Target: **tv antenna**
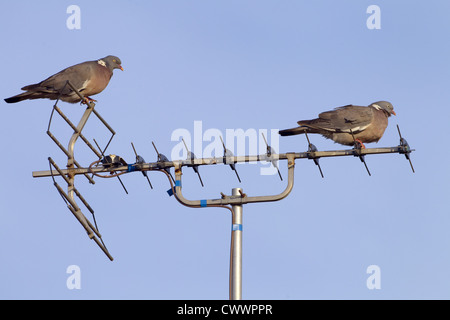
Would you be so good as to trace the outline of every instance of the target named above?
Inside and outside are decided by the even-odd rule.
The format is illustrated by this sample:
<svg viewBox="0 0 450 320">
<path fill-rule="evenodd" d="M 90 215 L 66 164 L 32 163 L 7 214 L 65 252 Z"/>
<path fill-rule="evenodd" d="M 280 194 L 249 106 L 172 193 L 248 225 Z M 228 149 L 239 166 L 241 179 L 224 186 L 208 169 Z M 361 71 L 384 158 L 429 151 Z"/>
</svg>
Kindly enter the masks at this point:
<svg viewBox="0 0 450 320">
<path fill-rule="evenodd" d="M 69 148 L 65 149 L 62 145 L 50 131 L 50 123 L 47 133 L 68 157 L 67 169 L 62 169 L 49 157 L 50 170 L 33 172 L 33 177 L 52 177 L 55 186 L 70 210 L 85 229 L 88 234 L 111 260 L 113 259 L 103 242 L 95 220 L 94 212 L 86 200 L 74 186 L 75 177 L 82 174 L 93 184 L 93 177 L 111 178 L 134 172 L 140 172 L 146 177 L 151 188 L 153 187 L 148 176 L 148 172 L 157 171 L 164 173 L 167 177 L 170 185 L 169 195 L 173 195 L 176 200 L 183 205 L 192 208 L 226 208 L 231 214 L 230 272 L 229 277 L 229 298 L 233 300 L 242 300 L 242 256 L 243 206 L 252 203 L 259 203 L 280 201 L 289 195 L 293 188 L 295 160 L 306 159 L 313 160 L 323 179 L 323 173 L 319 162 L 319 158 L 327 158 L 347 156 L 357 156 L 365 165 L 368 173 L 370 173 L 365 162 L 365 156 L 371 155 L 396 153 L 405 155 L 413 171 L 410 155 L 413 150 L 402 136 L 398 127 L 400 142 L 399 146 L 380 148 L 355 148 L 342 150 L 320 151 L 311 143 L 307 134 L 308 148 L 306 152 L 299 152 L 277 153 L 268 144 L 263 134 L 266 145 L 266 154 L 236 156 L 228 149 L 220 136 L 224 152 L 223 157 L 203 158 L 196 158 L 194 154 L 190 152 L 183 138 L 183 142 L 187 151 L 187 159 L 170 161 L 167 157 L 159 152 L 154 142 L 152 144 L 157 154 L 157 161 L 146 163 L 142 156 L 138 155 L 133 143 L 131 143 L 135 154 L 135 163 L 128 163 L 118 155 L 104 155 L 115 133 L 112 129 L 94 109 L 95 104 L 87 101 L 87 108 L 78 125 L 74 126 L 57 106 L 58 99 L 52 111 L 52 117 L 55 110 L 70 125 L 74 132 L 69 142 Z M 240 183 L 241 181 L 235 165 L 239 163 L 252 162 L 271 162 L 278 171 L 279 179 L 283 180 L 276 161 L 286 161 L 288 173 L 286 186 L 281 192 L 271 195 L 249 195 L 240 188 L 232 188 L 230 196 L 221 192 L 219 198 L 190 200 L 183 195 L 182 182 L 182 173 L 183 167 L 192 168 L 198 175 L 201 185 L 203 183 L 198 170 L 201 166 L 214 165 L 228 165 L 235 173 Z M 83 127 L 93 112 L 110 131 L 112 135 L 104 150 L 100 151 L 93 147 L 82 133 Z M 74 154 L 74 146 L 79 137 L 91 148 L 97 159 L 88 166 L 83 167 L 76 160 Z M 75 200 L 75 196 L 92 213 L 94 223 L 90 222 L 81 211 Z M 56 181 L 55 177 L 61 177 L 67 184 L 67 194 Z M 80 97 L 84 101 L 84 97 L 68 82 L 67 83 Z M 170 168 L 175 169 L 175 178 L 171 175 Z"/>
</svg>

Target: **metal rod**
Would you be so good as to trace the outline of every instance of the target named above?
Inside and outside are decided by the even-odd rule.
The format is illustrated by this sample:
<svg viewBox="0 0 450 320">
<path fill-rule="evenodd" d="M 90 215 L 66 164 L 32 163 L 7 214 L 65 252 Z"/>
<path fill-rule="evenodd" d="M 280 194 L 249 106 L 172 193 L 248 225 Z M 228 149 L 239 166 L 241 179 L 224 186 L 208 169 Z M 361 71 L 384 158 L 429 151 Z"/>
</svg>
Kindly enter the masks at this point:
<svg viewBox="0 0 450 320">
<path fill-rule="evenodd" d="M 182 140 L 186 149 L 187 153 L 187 160 L 191 160 L 195 159 L 195 155 L 191 152 L 189 150 L 184 140 L 184 138 L 182 138 Z M 204 185 L 198 169 L 198 166 L 196 165 L 192 165 L 193 170 L 197 173 L 199 179 L 202 186 L 203 188 L 204 186 Z"/>
<path fill-rule="evenodd" d="M 242 231 L 243 219 L 242 221 L 243 205 L 233 205 L 231 240 L 230 257 L 230 300 L 242 300 Z M 232 188 L 232 196 L 241 196 L 242 188 Z"/>
<path fill-rule="evenodd" d="M 263 196 L 253 196 L 251 197 L 238 195 L 240 196 L 226 196 L 219 199 L 197 200 L 189 200 L 184 197 L 182 193 L 181 183 L 181 165 L 179 164 L 175 167 L 176 179 L 180 181 L 175 187 L 177 197 L 180 202 L 187 206 L 199 206 L 204 207 L 222 205 L 239 205 L 248 203 L 265 202 L 269 202 L 278 201 L 287 197 L 292 190 L 294 182 L 294 173 L 295 161 L 292 153 L 288 162 L 288 182 L 286 188 L 280 193 L 275 195 Z"/>
<path fill-rule="evenodd" d="M 235 164 L 231 165 L 230 166 L 235 173 L 239 182 L 241 183 L 241 180 L 239 175 L 237 171 L 234 166 L 234 165 Z"/>
<path fill-rule="evenodd" d="M 54 111 L 55 111 L 55 108 L 57 108 L 57 104 L 59 101 L 61 96 L 69 82 L 68 79 L 65 84 L 61 90 L 56 101 L 55 102 L 54 107 L 53 107 L 49 121 L 48 128 L 48 132 L 50 129 L 52 120 Z"/>
<path fill-rule="evenodd" d="M 204 185 L 202 179 L 198 170 L 198 167 L 195 172 L 196 172 L 200 181 L 202 187 L 204 187 Z"/>
<path fill-rule="evenodd" d="M 358 141 L 356 140 L 352 130 L 350 128 L 350 132 L 353 138 L 354 144 L 355 156 L 359 156 L 361 163 L 362 161 L 370 177 L 371 175 L 371 174 L 365 161 L 364 155 L 361 155 L 360 152 L 365 147 L 361 141 L 359 139 Z"/>
<path fill-rule="evenodd" d="M 69 142 L 68 151 L 68 162 L 67 166 L 68 168 L 73 167 L 74 161 L 74 146 L 79 136 L 91 114 L 95 105 L 94 103 L 89 103 L 89 105 L 86 109 L 80 121 Z"/>
<path fill-rule="evenodd" d="M 157 154 L 158 158 L 159 161 L 159 155 L 160 155 L 156 147 L 156 146 L 152 140 L 152 144 Z"/>
<path fill-rule="evenodd" d="M 73 123 L 67 117 L 61 110 L 60 108 L 55 105 L 54 108 L 58 113 L 66 122 L 74 131 L 74 132 L 78 133 L 77 130 L 77 129 Z M 84 141 L 93 152 L 100 158 L 101 158 L 101 155 L 90 143 L 80 132 L 79 134 L 80 138 Z"/>
<path fill-rule="evenodd" d="M 69 157 L 69 153 L 62 145 L 53 134 L 49 131 L 47 131 L 47 133 L 51 139 L 55 142 L 66 155 L 67 156 Z M 95 182 L 92 178 L 87 175 L 87 171 L 83 173 L 87 179 L 88 179 L 91 184 L 95 184 Z M 79 169 L 74 169 L 77 170 L 83 170 L 83 169 L 79 163 L 74 159 L 74 161 L 73 159 L 75 166 Z M 69 174 L 69 170 L 68 170 L 64 169 L 66 170 L 61 170 L 65 175 Z M 49 175 L 44 175 L 46 176 L 50 176 L 52 175 L 48 170 Z M 59 175 L 57 174 L 53 174 L 54 175 Z"/>
<path fill-rule="evenodd" d="M 111 261 L 115 260 L 114 259 L 111 255 L 107 249 L 100 241 L 97 237 L 94 237 L 93 239 L 96 243 L 101 249 L 110 260 Z"/>
<path fill-rule="evenodd" d="M 371 176 L 371 174 L 365 161 L 365 156 L 363 155 L 361 155 L 361 151 L 365 149 L 361 149 L 361 147 L 356 147 L 357 143 L 356 141 L 355 141 L 354 154 L 355 156 L 359 157 L 360 160 L 364 165 L 369 176 Z"/>
<path fill-rule="evenodd" d="M 101 159 L 102 157 L 101 149 L 100 152 L 96 150 L 88 140 L 80 133 L 79 137 L 83 140 L 88 147 L 94 152 L 92 153 L 95 153 L 98 158 Z"/>
<path fill-rule="evenodd" d="M 61 195 L 63 195 L 70 205 L 68 205 L 69 208 L 75 216 L 85 229 L 89 236 L 91 238 L 92 231 L 87 223 L 87 218 L 83 215 L 75 201 L 72 200 L 55 181 L 54 185 L 58 190 Z"/>
<path fill-rule="evenodd" d="M 68 178 L 64 175 L 59 167 L 53 160 L 51 157 L 48 157 L 48 159 L 52 166 L 57 170 L 60 175 L 66 182 L 66 183 L 70 183 L 69 182 Z"/>
<path fill-rule="evenodd" d="M 91 213 L 92 214 L 94 214 L 94 211 L 90 206 L 85 199 L 75 187 L 74 190 L 74 191 L 77 196 L 82 202 L 85 206 Z"/>
<path fill-rule="evenodd" d="M 74 147 L 77 140 L 95 106 L 95 103 L 89 103 L 76 129 L 77 129 L 73 134 L 69 142 L 68 151 L 68 158 L 67 167 L 69 171 L 74 168 L 75 164 L 74 151 Z M 70 182 L 68 185 L 68 196 L 74 199 L 74 190 L 73 192 L 74 184 L 74 175 L 69 172 L 69 178 Z M 71 86 L 70 81 L 69 84 Z"/>
<path fill-rule="evenodd" d="M 229 150 L 226 147 L 222 138 L 222 136 L 220 136 L 221 142 L 222 142 L 224 155 L 223 154 L 224 163 L 229 164 L 230 167 L 235 173 L 239 182 L 241 183 L 241 180 L 235 166 L 235 162 L 230 161 L 230 159 L 234 158 L 233 153 Z"/>
<path fill-rule="evenodd" d="M 55 109 L 59 114 L 67 123 L 75 132 L 77 130 L 75 126 L 67 117 L 61 110 L 60 108 L 55 105 L 54 107 L 54 111 Z"/>
<path fill-rule="evenodd" d="M 169 162 L 164 160 L 168 160 L 163 154 L 159 153 L 158 149 L 157 149 L 155 144 L 152 140 L 152 144 L 157 154 L 157 158 L 158 160 L 157 165 L 158 169 L 164 169 L 170 176 L 173 182 L 175 183 L 175 180 L 170 172 L 170 167 L 159 167 L 159 164 Z"/>
<path fill-rule="evenodd" d="M 126 193 L 127 195 L 128 193 L 128 192 L 125 186 L 119 176 L 117 176 L 118 179 L 123 188 Z"/>
<path fill-rule="evenodd" d="M 113 136 L 117 133 L 113 130 L 113 129 L 104 119 L 96 110 L 93 110 L 93 112 L 104 125 L 106 126 Z"/>
<path fill-rule="evenodd" d="M 48 129 L 47 134 L 61 150 L 62 151 L 67 155 L 65 156 L 69 156 L 69 152 L 66 149 L 57 139 Z"/>
<path fill-rule="evenodd" d="M 399 125 L 397 123 L 397 128 L 400 138 L 400 145 L 405 146 L 407 149 L 408 147 L 406 140 L 404 139 L 403 138 L 400 131 Z M 415 171 L 410 158 L 409 156 L 409 152 L 406 152 L 405 155 L 410 164 L 411 170 L 412 168 L 413 173 L 415 173 Z"/>
<path fill-rule="evenodd" d="M 101 237 L 98 232 L 90 222 L 86 219 L 88 226 L 95 233 L 89 232 L 91 231 L 86 230 L 90 239 L 94 240 L 96 243 L 105 254 L 112 262 L 114 259 L 109 252 L 106 247 L 102 242 Z M 73 207 L 69 205 L 68 207 L 69 209 L 83 226 L 86 228 L 86 227 L 82 222 L 77 214 L 79 213 Z M 95 235 L 96 233 L 99 237 L 98 239 Z"/>
<path fill-rule="evenodd" d="M 133 142 L 131 142 L 132 147 L 136 157 L 137 159 L 138 155 L 134 146 Z"/>
<path fill-rule="evenodd" d="M 268 157 L 272 157 L 272 151 L 273 149 L 269 146 L 267 141 L 263 132 L 262 131 L 262 135 L 266 145 L 266 152 Z M 276 163 L 277 160 L 272 160 L 271 162 L 274 167 L 276 168 L 281 181 L 284 179 L 282 177 L 280 171 Z"/>
<path fill-rule="evenodd" d="M 319 158 L 317 157 L 315 157 L 315 152 L 318 151 L 317 149 L 310 141 L 307 133 L 305 129 L 305 135 L 307 139 L 308 143 L 308 151 L 310 154 L 309 158 L 310 157 L 318 167 L 322 178 L 324 178 L 324 176 L 319 162 Z"/>
<path fill-rule="evenodd" d="M 361 161 L 363 162 L 369 176 L 371 176 L 371 174 L 365 161 L 364 157 L 360 157 Z"/>
<path fill-rule="evenodd" d="M 320 165 L 318 163 L 317 165 L 319 169 L 319 173 L 320 172 L 322 178 L 324 178 L 324 176 Z"/>
<path fill-rule="evenodd" d="M 140 163 L 144 162 L 144 160 L 141 156 L 142 162 L 138 161 L 140 160 L 135 148 L 133 142 L 131 142 L 132 147 L 135 154 L 136 159 L 136 163 Z M 147 174 L 145 171 L 142 171 L 142 173 L 147 180 L 151 188 L 152 190 L 153 188 L 153 187 Z"/>
<path fill-rule="evenodd" d="M 180 160 L 163 162 L 145 163 L 141 164 L 139 170 L 142 171 L 148 171 L 179 166 L 206 165 L 215 165 L 225 163 L 223 157 L 215 158 L 201 158 L 190 160 Z M 362 149 L 358 151 L 361 155 L 396 153 L 403 153 L 407 152 L 406 148 L 402 146 L 395 146 L 397 147 L 370 148 Z M 314 156 L 324 158 L 328 157 L 349 156 L 354 156 L 354 149 L 348 149 L 346 150 L 322 151 L 316 151 Z M 235 163 L 250 162 L 266 162 L 268 158 L 264 153 L 264 155 L 244 156 L 235 156 L 229 157 Z M 102 167 L 96 168 L 79 168 L 70 169 L 70 173 L 75 175 L 80 174 L 86 174 L 92 172 L 100 173 L 102 172 L 109 173 L 109 170 Z M 291 152 L 289 153 L 277 154 L 279 160 L 288 160 L 290 156 L 294 159 L 308 159 L 310 156 L 310 152 L 297 153 Z M 33 172 L 33 177 L 37 178 L 42 177 L 49 177 L 53 174 L 48 170 Z M 116 171 L 127 171 L 129 166 L 121 166 L 116 168 Z M 69 170 L 62 170 L 63 174 L 68 174 Z M 56 177 L 59 173 L 53 173 Z M 411 149 L 410 152 L 415 151 L 415 149 Z M 227 160 L 229 163 L 230 159 Z"/>
<path fill-rule="evenodd" d="M 402 138 L 402 137 L 399 126 L 397 123 L 397 128 L 400 138 L 401 140 Z"/>
</svg>

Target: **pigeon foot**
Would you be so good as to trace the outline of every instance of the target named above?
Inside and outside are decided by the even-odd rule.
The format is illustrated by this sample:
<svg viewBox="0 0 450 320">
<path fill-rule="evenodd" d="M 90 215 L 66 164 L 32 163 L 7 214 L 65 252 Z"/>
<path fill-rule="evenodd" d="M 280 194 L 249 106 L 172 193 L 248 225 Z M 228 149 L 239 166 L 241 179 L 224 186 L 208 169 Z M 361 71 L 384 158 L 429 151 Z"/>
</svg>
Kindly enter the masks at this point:
<svg viewBox="0 0 450 320">
<path fill-rule="evenodd" d="M 355 139 L 355 148 L 360 149 L 366 149 L 366 148 L 362 141 L 358 139 Z"/>
<path fill-rule="evenodd" d="M 81 101 L 80 105 L 81 104 L 87 104 L 91 102 L 97 103 L 96 102 L 98 101 L 89 97 L 85 97 L 85 99 Z"/>
</svg>

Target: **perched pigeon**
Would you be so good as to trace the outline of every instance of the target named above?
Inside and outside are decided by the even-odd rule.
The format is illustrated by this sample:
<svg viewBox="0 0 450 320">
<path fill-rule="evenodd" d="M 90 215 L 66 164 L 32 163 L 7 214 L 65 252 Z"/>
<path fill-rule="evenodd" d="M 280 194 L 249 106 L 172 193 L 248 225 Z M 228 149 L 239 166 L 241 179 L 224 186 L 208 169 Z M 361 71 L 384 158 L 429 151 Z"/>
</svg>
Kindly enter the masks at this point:
<svg viewBox="0 0 450 320">
<path fill-rule="evenodd" d="M 80 97 L 66 84 L 67 80 L 89 101 L 96 101 L 90 98 L 90 96 L 100 93 L 106 88 L 113 74 L 113 69 L 119 69 L 123 70 L 120 59 L 114 56 L 108 56 L 98 60 L 84 62 L 67 68 L 53 75 L 39 83 L 26 86 L 22 88 L 25 92 L 4 100 L 8 103 L 14 103 L 29 99 L 34 99 L 47 98 L 53 100 L 59 99 L 71 103 L 76 103 L 81 101 Z"/>
<path fill-rule="evenodd" d="M 379 101 L 373 103 L 366 107 L 350 105 L 336 108 L 334 110 L 321 113 L 317 119 L 298 121 L 299 127 L 278 131 L 281 136 L 295 135 L 305 133 L 317 133 L 340 144 L 352 146 L 357 140 L 363 148 L 365 143 L 378 142 L 383 135 L 388 123 L 388 117 L 396 114 L 393 110 L 392 104 L 386 101 Z"/>
</svg>

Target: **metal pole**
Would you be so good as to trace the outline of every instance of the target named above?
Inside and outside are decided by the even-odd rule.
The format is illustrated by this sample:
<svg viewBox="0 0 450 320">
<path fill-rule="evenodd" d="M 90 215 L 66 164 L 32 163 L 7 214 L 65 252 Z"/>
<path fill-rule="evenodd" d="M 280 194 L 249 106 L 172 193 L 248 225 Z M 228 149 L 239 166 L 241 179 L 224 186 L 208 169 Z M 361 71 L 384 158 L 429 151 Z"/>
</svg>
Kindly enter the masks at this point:
<svg viewBox="0 0 450 320">
<path fill-rule="evenodd" d="M 242 300 L 242 219 L 243 205 L 233 205 L 232 225 L 230 263 L 230 300 Z M 239 196 L 242 192 L 242 188 L 232 188 L 232 196 Z"/>
<path fill-rule="evenodd" d="M 209 165 L 215 165 L 224 163 L 223 158 L 202 158 L 200 159 L 180 160 L 174 161 L 146 163 L 140 164 L 140 168 L 139 171 L 148 171 L 160 169 L 164 169 L 178 166 Z M 348 149 L 346 150 L 322 151 L 295 153 L 291 152 L 277 155 L 278 160 L 313 159 L 325 157 L 350 156 L 355 156 L 355 149 Z M 392 153 L 409 154 L 416 149 L 410 149 L 406 146 L 398 146 L 396 147 L 374 148 L 370 148 L 358 150 L 358 155 L 375 154 L 383 154 Z M 265 155 L 259 155 L 255 156 L 238 156 L 230 157 L 231 161 L 235 163 L 266 161 L 271 159 Z M 85 174 L 93 172 L 91 171 L 109 173 L 109 170 L 102 167 L 96 168 L 83 168 L 80 167 L 71 169 L 70 173 L 77 174 Z M 42 171 L 33 171 L 33 177 L 35 178 L 52 176 L 52 173 L 48 170 Z M 128 166 L 117 167 L 115 171 L 128 171 Z M 69 170 L 62 170 L 63 174 L 68 174 Z M 64 147 L 63 151 L 67 154 L 69 153 Z M 54 173 L 53 175 L 58 175 L 58 173 Z"/>
</svg>

